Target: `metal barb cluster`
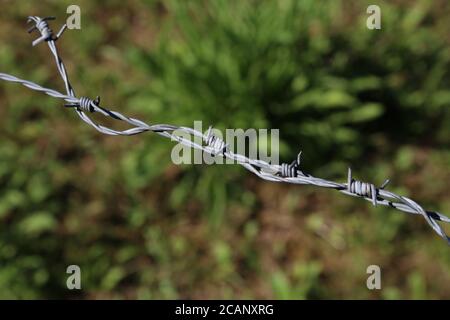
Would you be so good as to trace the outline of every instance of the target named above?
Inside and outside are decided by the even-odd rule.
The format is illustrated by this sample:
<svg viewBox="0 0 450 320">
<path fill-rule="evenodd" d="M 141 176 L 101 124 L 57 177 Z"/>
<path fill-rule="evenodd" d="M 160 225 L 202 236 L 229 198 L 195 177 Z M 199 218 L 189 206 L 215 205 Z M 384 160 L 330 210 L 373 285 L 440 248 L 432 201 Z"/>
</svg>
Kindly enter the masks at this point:
<svg viewBox="0 0 450 320">
<path fill-rule="evenodd" d="M 216 155 L 223 154 L 227 151 L 228 147 L 228 145 L 220 138 L 216 136 L 212 133 L 212 127 L 210 126 L 204 138 L 204 140 L 208 147 L 211 151 L 211 154 Z"/>
<path fill-rule="evenodd" d="M 297 160 L 296 158 L 291 164 L 283 163 L 281 166 L 279 173 L 282 177 L 297 177 L 300 166 L 301 161 L 301 157 L 302 151 L 300 151 L 297 156 Z"/>
<path fill-rule="evenodd" d="M 377 204 L 377 197 L 379 193 L 379 190 L 383 189 L 386 187 L 390 180 L 388 179 L 384 182 L 380 188 L 376 188 L 374 184 L 369 183 L 356 180 L 352 178 L 352 173 L 351 168 L 348 168 L 348 174 L 347 191 L 356 195 L 369 198 L 371 199 L 374 206 L 378 205 Z"/>
<path fill-rule="evenodd" d="M 100 98 L 98 95 L 95 100 L 86 97 L 82 97 L 75 103 L 69 103 L 65 104 L 65 107 L 73 107 L 77 108 L 77 110 L 86 112 L 90 112 L 92 113 L 96 111 L 96 108 L 99 108 L 100 102 Z"/>
<path fill-rule="evenodd" d="M 27 20 L 35 24 L 29 31 L 38 30 L 42 36 L 33 41 L 33 46 L 45 41 L 54 57 L 58 71 L 65 85 L 66 93 L 61 93 L 55 90 L 43 87 L 33 82 L 21 79 L 5 73 L 0 73 L 0 79 L 2 80 L 21 84 L 26 87 L 64 101 L 66 107 L 72 107 L 80 118 L 86 123 L 101 133 L 109 135 L 134 135 L 149 131 L 178 142 L 184 145 L 213 155 L 231 159 L 259 177 L 268 181 L 314 186 L 334 189 L 344 194 L 365 199 L 376 205 L 388 206 L 404 212 L 422 216 L 438 235 L 450 245 L 450 239 L 437 221 L 450 223 L 450 218 L 438 212 L 425 210 L 418 204 L 410 199 L 384 189 L 390 180 L 386 180 L 378 189 L 373 184 L 352 179 L 351 169 L 349 167 L 347 183 L 339 183 L 315 177 L 300 171 L 301 151 L 298 155 L 296 160 L 289 164 L 274 165 L 262 160 L 252 159 L 240 154 L 236 154 L 230 150 L 223 140 L 212 134 L 212 128 L 205 134 L 191 128 L 164 124 L 156 124 L 150 125 L 140 120 L 125 116 L 118 112 L 100 106 L 100 97 L 93 100 L 86 97 L 77 97 L 68 77 L 65 66 L 56 48 L 55 41 L 59 39 L 66 28 L 65 24 L 55 36 L 47 23 L 55 17 L 42 18 L 34 16 Z M 120 131 L 95 123 L 85 112 L 96 112 L 108 117 L 128 123 L 132 128 Z M 175 131 L 186 133 L 191 136 L 200 137 L 206 145 L 198 144 L 175 133 Z"/>
<path fill-rule="evenodd" d="M 33 22 L 36 24 L 27 31 L 30 33 L 37 29 L 41 33 L 41 37 L 33 41 L 32 45 L 35 46 L 44 41 L 55 41 L 59 39 L 67 28 L 65 23 L 55 37 L 52 30 L 49 26 L 47 21 L 55 20 L 55 17 L 48 17 L 42 18 L 35 16 L 29 16 L 28 19 L 28 23 Z"/>
</svg>

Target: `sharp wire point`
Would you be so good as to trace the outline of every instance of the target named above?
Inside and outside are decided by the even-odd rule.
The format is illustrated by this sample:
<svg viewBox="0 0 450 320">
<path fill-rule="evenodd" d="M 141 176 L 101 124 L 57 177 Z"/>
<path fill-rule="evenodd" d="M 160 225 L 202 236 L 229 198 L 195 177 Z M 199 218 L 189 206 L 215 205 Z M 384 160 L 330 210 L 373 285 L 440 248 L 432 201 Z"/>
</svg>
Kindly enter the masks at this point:
<svg viewBox="0 0 450 320">
<path fill-rule="evenodd" d="M 347 189 L 350 191 L 351 186 L 352 182 L 352 172 L 350 167 L 349 166 L 348 171 L 347 187 Z"/>
<path fill-rule="evenodd" d="M 61 37 L 67 28 L 67 24 L 64 24 L 61 28 L 57 34 L 55 38 L 58 39 Z"/>
<path fill-rule="evenodd" d="M 389 178 L 388 180 L 387 178 L 382 185 L 381 185 L 379 189 L 384 189 L 390 182 Z"/>
<path fill-rule="evenodd" d="M 297 161 L 300 166 L 301 161 L 302 151 L 299 151 L 298 155 L 297 156 Z"/>
</svg>

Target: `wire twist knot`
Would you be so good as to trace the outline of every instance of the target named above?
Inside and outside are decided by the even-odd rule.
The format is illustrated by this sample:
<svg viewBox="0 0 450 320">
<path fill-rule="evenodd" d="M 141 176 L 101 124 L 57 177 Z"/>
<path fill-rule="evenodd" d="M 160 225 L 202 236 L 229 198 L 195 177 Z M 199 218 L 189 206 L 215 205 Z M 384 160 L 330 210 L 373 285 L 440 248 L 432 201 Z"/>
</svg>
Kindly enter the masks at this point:
<svg viewBox="0 0 450 320">
<path fill-rule="evenodd" d="M 353 179 L 352 174 L 351 168 L 348 168 L 348 175 L 347 190 L 348 192 L 362 197 L 370 198 L 372 199 L 372 203 L 375 207 L 377 203 L 377 198 L 379 190 L 385 188 L 389 182 L 389 178 L 384 182 L 381 187 L 377 188 L 374 184 Z"/>
<path fill-rule="evenodd" d="M 228 145 L 220 138 L 216 136 L 212 133 L 212 127 L 209 127 L 209 128 L 205 137 L 204 136 L 204 140 L 208 147 L 210 147 L 213 155 L 222 154 L 226 152 L 228 147 Z"/>
<path fill-rule="evenodd" d="M 66 107 L 74 107 L 81 111 L 87 112 L 91 112 L 91 113 L 96 111 L 95 108 L 100 106 L 100 98 L 98 95 L 95 100 L 86 97 L 82 97 L 78 99 L 78 102 L 69 104 L 65 104 Z"/>
<path fill-rule="evenodd" d="M 56 17 L 49 17 L 41 18 L 37 16 L 29 16 L 28 19 L 28 23 L 33 22 L 36 24 L 27 31 L 30 33 L 37 29 L 41 33 L 41 37 L 33 41 L 32 45 L 35 46 L 40 43 L 44 41 L 55 41 L 59 39 L 67 27 L 65 23 L 56 36 L 54 34 L 47 21 L 54 20 Z"/>
<path fill-rule="evenodd" d="M 281 167 L 279 173 L 282 177 L 297 177 L 301 161 L 301 156 L 302 152 L 300 151 L 297 156 L 297 158 L 293 162 L 289 164 L 285 163 L 281 164 Z"/>
</svg>

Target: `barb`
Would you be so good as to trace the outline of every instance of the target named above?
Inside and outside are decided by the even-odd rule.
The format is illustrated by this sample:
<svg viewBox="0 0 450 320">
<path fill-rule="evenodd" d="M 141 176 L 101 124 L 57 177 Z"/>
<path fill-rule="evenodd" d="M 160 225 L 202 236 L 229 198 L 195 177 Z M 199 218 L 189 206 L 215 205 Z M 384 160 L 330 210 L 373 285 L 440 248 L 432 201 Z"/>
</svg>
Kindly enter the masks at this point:
<svg viewBox="0 0 450 320">
<path fill-rule="evenodd" d="M 347 191 L 353 194 L 369 198 L 371 198 L 374 206 L 378 205 L 377 204 L 377 197 L 379 193 L 379 190 L 384 189 L 387 185 L 389 183 L 389 179 L 385 180 L 385 181 L 380 188 L 376 188 L 374 184 L 359 181 L 352 178 L 352 173 L 351 168 L 348 168 L 348 174 Z"/>
<path fill-rule="evenodd" d="M 422 215 L 435 232 L 450 245 L 450 239 L 437 221 L 450 223 L 450 218 L 438 212 L 425 210 L 418 204 L 410 199 L 385 190 L 389 180 L 387 180 L 378 188 L 373 184 L 352 179 L 352 172 L 349 167 L 347 183 L 339 183 L 311 176 L 300 170 L 301 158 L 301 151 L 298 155 L 296 160 L 289 164 L 274 165 L 261 160 L 248 158 L 243 155 L 234 153 L 230 150 L 223 140 L 213 135 L 211 126 L 206 135 L 191 128 L 164 124 L 155 124 L 151 125 L 137 119 L 125 116 L 120 113 L 105 107 L 100 107 L 100 96 L 94 100 L 86 97 L 77 97 L 68 77 L 65 66 L 59 54 L 55 43 L 61 36 L 66 28 L 65 24 L 55 36 L 47 23 L 55 17 L 42 18 L 35 16 L 28 19 L 36 24 L 28 31 L 38 30 L 42 36 L 32 42 L 33 46 L 45 41 L 54 57 L 58 71 L 65 85 L 66 95 L 55 90 L 43 87 L 33 82 L 21 79 L 5 73 L 0 73 L 0 80 L 22 84 L 26 87 L 64 101 L 66 107 L 73 108 L 79 117 L 86 123 L 101 133 L 109 135 L 134 135 L 149 131 L 171 139 L 191 148 L 197 149 L 212 155 L 231 159 L 259 177 L 268 181 L 314 186 L 333 189 L 350 196 L 359 197 L 371 202 L 374 206 L 379 205 L 388 206 L 406 213 Z M 104 116 L 128 123 L 132 128 L 120 131 L 96 123 L 85 113 L 95 113 L 99 113 Z M 201 145 L 175 134 L 175 130 L 203 139 L 205 145 Z"/>
<path fill-rule="evenodd" d="M 282 164 L 280 169 L 279 174 L 282 177 L 297 177 L 299 173 L 299 169 L 301 161 L 301 157 L 302 151 L 300 151 L 297 156 L 297 159 L 295 160 L 290 164 L 284 163 Z"/>
<path fill-rule="evenodd" d="M 55 17 L 48 17 L 42 18 L 35 16 L 29 16 L 27 23 L 33 22 L 36 24 L 27 31 L 30 33 L 37 29 L 41 33 L 41 37 L 33 41 L 32 45 L 35 46 L 44 41 L 55 41 L 59 39 L 67 28 L 65 23 L 55 37 L 52 30 L 49 26 L 47 21 L 55 20 Z"/>
<path fill-rule="evenodd" d="M 204 138 L 205 143 L 206 143 L 211 154 L 214 155 L 224 154 L 227 150 L 228 149 L 228 145 L 221 139 L 213 134 L 212 133 L 212 127 L 210 126 Z"/>
</svg>

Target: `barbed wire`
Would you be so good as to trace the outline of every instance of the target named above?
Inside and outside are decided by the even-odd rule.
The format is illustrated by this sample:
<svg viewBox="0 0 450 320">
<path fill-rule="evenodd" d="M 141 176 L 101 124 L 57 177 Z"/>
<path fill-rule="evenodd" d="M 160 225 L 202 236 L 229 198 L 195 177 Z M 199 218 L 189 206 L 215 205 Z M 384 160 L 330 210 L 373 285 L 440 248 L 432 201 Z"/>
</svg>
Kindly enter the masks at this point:
<svg viewBox="0 0 450 320">
<path fill-rule="evenodd" d="M 277 165 L 258 159 L 252 159 L 240 154 L 232 152 L 224 141 L 212 133 L 212 127 L 210 127 L 206 134 L 191 128 L 166 124 L 155 124 L 151 125 L 137 119 L 129 117 L 105 107 L 100 107 L 100 96 L 93 99 L 81 96 L 77 96 L 71 84 L 64 64 L 59 54 L 55 43 L 62 35 L 68 26 L 64 25 L 55 36 L 47 21 L 56 19 L 52 17 L 41 18 L 37 16 L 28 17 L 28 22 L 35 24 L 29 29 L 30 33 L 36 30 L 42 35 L 31 44 L 34 46 L 46 42 L 55 60 L 57 68 L 65 86 L 66 94 L 61 93 L 55 90 L 43 87 L 31 81 L 26 80 L 4 73 L 0 73 L 0 79 L 5 81 L 18 83 L 30 89 L 44 93 L 49 96 L 65 101 L 65 107 L 72 108 L 83 121 L 101 133 L 109 135 L 119 135 L 128 136 L 150 131 L 194 149 L 200 150 L 214 157 L 222 157 L 234 161 L 259 177 L 268 181 L 304 185 L 311 185 L 324 188 L 334 189 L 346 195 L 362 198 L 371 202 L 374 206 L 379 205 L 388 206 L 403 212 L 422 216 L 437 234 L 441 237 L 450 245 L 450 238 L 445 233 L 438 221 L 450 223 L 450 218 L 436 211 L 427 211 L 414 201 L 406 197 L 398 195 L 385 189 L 390 180 L 386 180 L 379 188 L 370 183 L 353 179 L 351 168 L 348 169 L 348 178 L 346 183 L 339 183 L 315 177 L 300 170 L 301 158 L 301 151 L 293 162 L 289 164 L 285 163 Z M 88 115 L 90 113 L 99 113 L 107 117 L 128 123 L 132 127 L 125 130 L 116 130 L 94 122 Z M 205 144 L 199 144 L 177 133 L 184 133 L 201 139 Z"/>
</svg>

